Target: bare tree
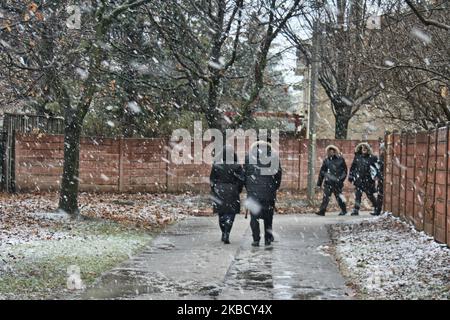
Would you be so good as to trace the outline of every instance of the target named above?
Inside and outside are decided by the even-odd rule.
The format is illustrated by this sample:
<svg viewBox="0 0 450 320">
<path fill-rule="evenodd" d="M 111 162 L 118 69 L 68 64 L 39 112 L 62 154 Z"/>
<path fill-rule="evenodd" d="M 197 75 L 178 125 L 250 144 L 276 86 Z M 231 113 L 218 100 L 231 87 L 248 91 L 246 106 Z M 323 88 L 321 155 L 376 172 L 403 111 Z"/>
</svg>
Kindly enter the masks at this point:
<svg viewBox="0 0 450 320">
<path fill-rule="evenodd" d="M 167 48 L 173 63 L 171 67 L 165 69 L 165 76 L 190 88 L 207 120 L 209 127 L 221 128 L 223 124 L 219 106 L 223 83 L 237 59 L 240 37 L 244 22 L 243 14 L 244 6 L 244 0 L 236 0 L 230 1 L 222 0 L 200 1 L 188 0 L 184 1 L 153 1 L 153 10 L 147 10 L 149 20 L 155 26 L 158 33 L 163 42 L 163 46 Z"/>
<path fill-rule="evenodd" d="M 248 98 L 244 98 L 237 117 L 233 120 L 233 126 L 237 127 L 242 126 L 245 122 L 249 120 L 254 109 L 257 101 L 264 86 L 264 72 L 267 68 L 269 51 L 273 42 L 290 20 L 298 14 L 303 5 L 301 4 L 299 0 L 290 1 L 283 1 L 279 2 L 275 0 L 271 0 L 269 1 L 263 1 L 262 9 L 267 20 L 267 21 L 264 25 L 265 30 L 261 39 L 258 52 L 257 52 L 253 66 L 253 70 L 252 84 Z"/>
<path fill-rule="evenodd" d="M 450 43 L 448 39 L 448 30 L 432 24 L 427 26 L 415 17 L 416 13 L 427 14 L 427 18 L 446 22 L 450 17 L 450 12 L 447 1 L 436 1 L 428 6 L 415 6 L 415 10 L 409 10 L 410 6 L 399 6 L 384 16 L 383 41 L 379 42 L 379 51 L 383 54 L 377 57 L 369 58 L 365 61 L 382 72 L 381 80 L 385 90 L 375 99 L 374 107 L 382 111 L 381 116 L 385 119 L 391 119 L 405 128 L 421 129 L 428 129 L 438 123 L 450 121 L 450 104 L 448 92 L 450 85 L 450 68 L 449 61 Z"/>
<path fill-rule="evenodd" d="M 319 21 L 320 53 L 320 60 L 319 81 L 332 103 L 332 111 L 336 120 L 335 135 L 336 139 L 347 139 L 348 125 L 351 118 L 360 110 L 361 106 L 366 105 L 382 91 L 377 78 L 377 70 L 369 67 L 364 62 L 367 56 L 375 54 L 377 41 L 380 36 L 377 30 L 367 29 L 367 20 L 380 5 L 380 2 L 365 0 L 337 0 L 328 2 L 322 1 L 318 7 L 314 0 L 313 5 L 308 7 L 294 24 L 288 24 L 284 29 L 284 34 L 297 48 L 305 57 L 307 61 L 311 60 L 310 38 L 299 33 L 299 25 L 307 30 L 307 34 L 311 35 L 314 21 Z"/>
<path fill-rule="evenodd" d="M 79 18 L 76 11 L 66 14 L 71 1 L 41 1 L 40 5 L 26 2 L 10 1 L 3 2 L 1 8 L 6 14 L 7 24 L 1 29 L 2 39 L 0 53 L 11 78 L 15 78 L 15 71 L 28 76 L 30 80 L 25 82 L 28 86 L 28 90 L 21 90 L 20 96 L 40 96 L 59 104 L 63 110 L 65 122 L 63 177 L 61 182 L 59 208 L 70 214 L 78 214 L 79 160 L 79 145 L 83 121 L 95 96 L 102 87 L 106 86 L 102 62 L 108 54 L 111 26 L 118 21 L 118 17 L 142 6 L 149 1 L 145 0 L 108 1 L 103 0 L 83 8 L 82 23 L 77 27 L 77 21 L 70 20 Z M 12 79 L 9 84 L 18 83 Z M 67 27 L 73 25 L 72 29 Z"/>
<path fill-rule="evenodd" d="M 405 1 L 410 8 L 423 24 L 427 26 L 434 26 L 441 29 L 445 30 L 450 31 L 450 25 L 441 22 L 428 17 L 425 17 L 423 12 L 421 12 L 411 0 L 405 0 Z"/>
</svg>

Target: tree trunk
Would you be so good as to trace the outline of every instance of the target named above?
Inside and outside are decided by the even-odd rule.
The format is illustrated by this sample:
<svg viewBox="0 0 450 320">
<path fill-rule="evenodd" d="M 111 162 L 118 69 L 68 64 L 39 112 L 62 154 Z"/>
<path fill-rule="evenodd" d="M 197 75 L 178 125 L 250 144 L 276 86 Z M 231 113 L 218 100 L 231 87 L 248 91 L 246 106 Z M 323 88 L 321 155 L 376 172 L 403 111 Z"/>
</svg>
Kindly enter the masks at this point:
<svg viewBox="0 0 450 320">
<path fill-rule="evenodd" d="M 65 125 L 64 150 L 64 165 L 60 191 L 59 209 L 74 216 L 79 214 L 77 198 L 78 197 L 79 179 L 79 154 L 80 146 L 81 124 L 76 120 L 73 121 Z"/>
<path fill-rule="evenodd" d="M 335 119 L 336 120 L 335 127 L 335 139 L 340 139 L 344 140 L 347 139 L 349 122 L 351 117 L 350 117 L 345 114 L 341 113 L 337 113 Z"/>
<path fill-rule="evenodd" d="M 208 123 L 209 128 L 222 130 L 222 126 L 220 122 L 220 115 L 217 109 L 218 105 L 218 89 L 220 81 L 218 77 L 213 77 L 209 84 L 208 97 L 208 101 L 207 112 L 205 113 L 205 117 Z"/>
</svg>

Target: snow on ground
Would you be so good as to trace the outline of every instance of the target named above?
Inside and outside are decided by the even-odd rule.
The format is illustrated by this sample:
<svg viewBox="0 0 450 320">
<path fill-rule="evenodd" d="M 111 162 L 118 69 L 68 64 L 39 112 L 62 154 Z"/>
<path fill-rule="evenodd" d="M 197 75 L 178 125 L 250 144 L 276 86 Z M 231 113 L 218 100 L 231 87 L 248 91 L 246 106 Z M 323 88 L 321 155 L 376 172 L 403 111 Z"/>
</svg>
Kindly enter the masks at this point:
<svg viewBox="0 0 450 320">
<path fill-rule="evenodd" d="M 162 227 L 188 215 L 212 215 L 211 200 L 208 194 L 195 195 L 191 193 L 177 194 L 105 194 L 83 193 L 79 194 L 79 205 L 82 215 L 91 219 L 76 220 L 70 219 L 65 214 L 57 213 L 58 193 L 34 194 L 0 194 L 0 299 L 46 299 L 66 297 L 78 294 L 67 290 L 67 269 L 74 264 L 81 272 L 81 279 L 89 286 L 102 272 L 107 271 L 143 248 Z M 278 213 L 307 213 L 316 209 L 308 207 L 305 194 L 279 192 Z M 240 198 L 245 199 L 245 193 Z"/>
<path fill-rule="evenodd" d="M 344 275 L 363 299 L 450 299 L 450 249 L 444 245 L 436 243 L 433 239 L 422 232 L 416 231 L 413 227 L 393 216 L 387 214 L 377 218 L 353 224 L 339 224 L 331 227 L 331 233 L 334 245 L 336 258 Z"/>
<path fill-rule="evenodd" d="M 188 213 L 206 214 L 210 205 L 207 198 L 192 195 L 118 194 L 95 194 L 83 193 L 78 197 L 82 215 L 93 219 L 74 220 L 69 218 L 65 214 L 57 213 L 58 197 L 57 193 L 37 194 L 0 194 L 0 299 L 43 299 L 65 297 L 73 292 L 67 290 L 67 270 L 72 264 L 81 270 L 81 279 L 88 285 L 103 272 L 110 269 L 122 261 L 127 259 L 147 244 L 161 227 L 184 217 Z"/>
<path fill-rule="evenodd" d="M 153 235 L 148 232 L 124 228 L 117 224 L 105 222 L 78 222 L 71 223 L 60 239 L 34 240 L 24 243 L 0 247 L 0 299 L 55 299 L 66 298 L 82 292 L 69 290 L 67 283 L 69 275 L 68 271 L 71 266 L 76 266 L 80 271 L 80 277 L 84 285 L 89 285 L 101 274 L 123 261 L 128 259 L 151 241 Z"/>
<path fill-rule="evenodd" d="M 196 196 L 188 194 L 103 194 L 81 193 L 79 197 L 79 205 L 83 216 L 114 221 L 129 225 L 151 229 L 158 228 L 184 217 L 189 214 L 212 214 L 210 204 L 207 197 Z M 40 194 L 0 194 L 0 246 L 24 243 L 36 240 L 57 240 L 68 235 L 59 231 L 63 226 L 67 226 L 74 222 L 63 218 L 61 214 L 55 213 L 58 203 L 58 194 L 54 193 Z"/>
<path fill-rule="evenodd" d="M 107 219 L 123 223 L 130 223 L 140 227 L 149 228 L 159 227 L 175 221 L 188 215 L 208 215 L 212 214 L 212 210 L 210 202 L 207 195 L 194 195 L 189 193 L 179 194 L 150 194 L 146 193 L 142 194 L 101 194 L 95 195 L 83 192 L 80 196 L 80 206 L 82 215 L 90 217 Z"/>
</svg>

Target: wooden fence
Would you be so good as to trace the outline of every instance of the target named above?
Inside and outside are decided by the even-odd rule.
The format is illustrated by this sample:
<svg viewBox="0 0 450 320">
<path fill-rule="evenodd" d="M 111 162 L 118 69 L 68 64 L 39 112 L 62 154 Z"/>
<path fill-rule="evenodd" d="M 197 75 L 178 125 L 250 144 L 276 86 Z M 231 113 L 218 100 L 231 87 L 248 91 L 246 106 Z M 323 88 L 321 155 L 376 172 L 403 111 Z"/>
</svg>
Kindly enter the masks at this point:
<svg viewBox="0 0 450 320">
<path fill-rule="evenodd" d="M 146 192 L 165 191 L 174 192 L 187 191 L 204 192 L 209 190 L 209 184 L 210 164 L 174 164 L 170 157 L 171 153 L 168 141 L 164 139 L 144 139 L 82 138 L 80 148 L 80 191 L 128 192 Z M 61 178 L 63 163 L 63 135 L 31 134 L 17 133 L 15 141 L 15 183 L 17 191 L 35 191 L 58 190 Z M 280 139 L 280 159 L 283 170 L 282 189 L 296 191 L 304 190 L 307 186 L 307 161 L 308 140 L 289 138 Z M 317 147 L 318 158 L 315 164 L 317 175 L 325 154 L 325 147 L 329 144 L 334 144 L 341 148 L 348 167 L 353 159 L 355 145 L 361 141 L 325 140 L 317 140 Z M 376 152 L 378 152 L 378 141 L 370 141 Z M 238 154 L 239 158 L 246 154 Z"/>
<path fill-rule="evenodd" d="M 449 206 L 450 202 L 449 173 L 449 142 L 450 136 L 448 124 L 447 126 L 423 132 L 413 133 L 390 133 L 385 136 L 386 149 L 385 168 L 385 187 L 384 210 L 391 212 L 395 215 L 411 223 L 418 229 L 435 238 L 438 242 L 450 244 L 450 223 Z"/>
</svg>

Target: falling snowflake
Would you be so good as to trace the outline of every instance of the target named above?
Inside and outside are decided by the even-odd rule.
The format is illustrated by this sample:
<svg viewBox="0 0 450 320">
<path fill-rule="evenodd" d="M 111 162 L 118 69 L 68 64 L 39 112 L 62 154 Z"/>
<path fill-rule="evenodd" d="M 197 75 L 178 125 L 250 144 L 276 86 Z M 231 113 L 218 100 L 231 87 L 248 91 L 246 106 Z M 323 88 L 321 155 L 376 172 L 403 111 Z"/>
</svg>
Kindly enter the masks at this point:
<svg viewBox="0 0 450 320">
<path fill-rule="evenodd" d="M 411 34 L 417 38 L 422 41 L 426 44 L 432 43 L 431 42 L 431 36 L 424 32 L 424 31 L 414 27 L 411 31 Z"/>
<path fill-rule="evenodd" d="M 81 78 L 79 79 L 86 80 L 88 78 L 89 74 L 89 73 L 86 69 L 78 68 L 75 70 L 78 75 Z"/>
<path fill-rule="evenodd" d="M 132 101 L 127 104 L 129 110 L 130 108 L 131 112 L 137 114 L 142 112 L 141 107 L 134 101 Z"/>
<path fill-rule="evenodd" d="M 250 197 L 245 200 L 244 204 L 247 209 L 249 209 L 250 212 L 255 215 L 259 214 L 262 208 L 260 203 L 254 199 Z"/>
</svg>

